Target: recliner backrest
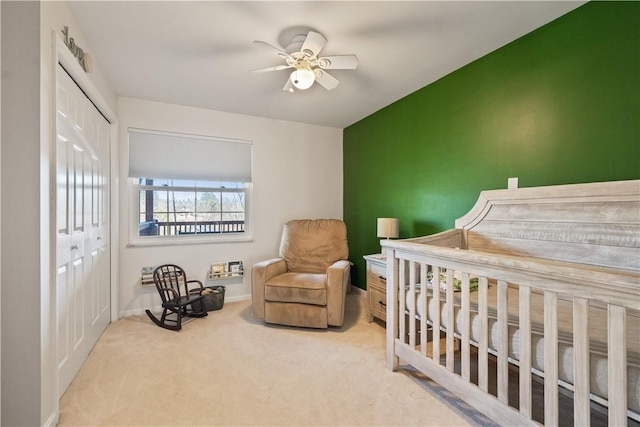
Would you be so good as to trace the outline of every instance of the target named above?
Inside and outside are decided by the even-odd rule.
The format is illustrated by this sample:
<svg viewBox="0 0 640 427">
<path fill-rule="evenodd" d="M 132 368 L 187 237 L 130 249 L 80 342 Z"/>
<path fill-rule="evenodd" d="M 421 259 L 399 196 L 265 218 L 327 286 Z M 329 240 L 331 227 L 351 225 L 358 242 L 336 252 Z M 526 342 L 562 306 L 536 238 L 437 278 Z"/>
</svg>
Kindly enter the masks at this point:
<svg viewBox="0 0 640 427">
<path fill-rule="evenodd" d="M 336 219 L 317 219 L 313 220 L 305 219 L 303 220 L 293 220 L 286 223 L 283 232 L 280 247 L 280 255 L 286 262 L 288 271 L 293 272 L 320 273 L 326 273 L 326 269 L 336 261 L 348 259 L 349 252 L 348 247 L 346 226 L 343 221 Z"/>
</svg>

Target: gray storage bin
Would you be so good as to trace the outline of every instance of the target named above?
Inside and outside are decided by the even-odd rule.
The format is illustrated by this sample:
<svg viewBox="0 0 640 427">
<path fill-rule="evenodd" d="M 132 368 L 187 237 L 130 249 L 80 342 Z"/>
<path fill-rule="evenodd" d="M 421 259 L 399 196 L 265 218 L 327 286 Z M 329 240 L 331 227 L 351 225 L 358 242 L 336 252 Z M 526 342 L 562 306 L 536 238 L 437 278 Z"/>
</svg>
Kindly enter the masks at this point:
<svg viewBox="0 0 640 427">
<path fill-rule="evenodd" d="M 219 310 L 223 308 L 224 303 L 225 287 L 220 285 L 218 286 L 213 286 L 205 287 L 203 292 L 204 297 L 202 301 L 207 312 L 210 311 Z M 200 311 L 200 301 L 192 304 L 192 308 L 196 311 Z"/>
</svg>

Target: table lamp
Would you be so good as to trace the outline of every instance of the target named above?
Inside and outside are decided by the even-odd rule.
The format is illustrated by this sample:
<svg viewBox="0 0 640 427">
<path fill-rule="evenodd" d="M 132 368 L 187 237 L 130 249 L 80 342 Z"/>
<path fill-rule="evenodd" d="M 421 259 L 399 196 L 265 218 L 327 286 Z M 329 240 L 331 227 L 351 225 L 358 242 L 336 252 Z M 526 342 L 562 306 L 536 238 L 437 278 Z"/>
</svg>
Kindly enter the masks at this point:
<svg viewBox="0 0 640 427">
<path fill-rule="evenodd" d="M 377 218 L 377 237 L 389 239 L 390 238 L 397 238 L 399 235 L 399 220 L 396 218 Z M 386 256 L 386 248 L 382 247 L 382 254 Z"/>
</svg>

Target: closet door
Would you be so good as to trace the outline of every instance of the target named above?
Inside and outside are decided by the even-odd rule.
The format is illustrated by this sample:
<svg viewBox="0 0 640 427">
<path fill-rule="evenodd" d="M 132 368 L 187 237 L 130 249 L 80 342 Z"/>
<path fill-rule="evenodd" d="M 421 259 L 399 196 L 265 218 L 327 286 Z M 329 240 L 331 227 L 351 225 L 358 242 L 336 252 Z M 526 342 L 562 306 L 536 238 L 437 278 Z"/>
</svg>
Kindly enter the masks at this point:
<svg viewBox="0 0 640 427">
<path fill-rule="evenodd" d="M 85 361 L 88 354 L 110 321 L 109 194 L 109 161 L 110 131 L 109 124 L 64 70 L 58 65 L 57 81 L 56 166 L 56 296 L 58 391 L 61 396 Z"/>
</svg>

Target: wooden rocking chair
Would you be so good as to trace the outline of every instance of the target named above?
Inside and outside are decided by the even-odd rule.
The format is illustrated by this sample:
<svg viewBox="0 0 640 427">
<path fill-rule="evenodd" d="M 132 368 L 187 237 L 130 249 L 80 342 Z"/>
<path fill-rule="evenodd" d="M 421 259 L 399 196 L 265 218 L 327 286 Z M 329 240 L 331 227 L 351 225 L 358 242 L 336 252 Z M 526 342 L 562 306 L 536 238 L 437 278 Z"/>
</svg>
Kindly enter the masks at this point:
<svg viewBox="0 0 640 427">
<path fill-rule="evenodd" d="M 200 280 L 187 280 L 185 272 L 181 267 L 171 264 L 168 264 L 157 267 L 154 271 L 153 276 L 156 287 L 162 300 L 162 306 L 163 310 L 160 320 L 149 310 L 145 312 L 155 324 L 163 328 L 178 331 L 181 329 L 183 317 L 204 317 L 208 315 L 202 300 L 204 297 L 201 293 L 204 288 Z M 191 289 L 188 286 L 193 283 L 199 286 Z M 176 319 L 167 317 L 172 314 L 176 314 Z"/>
</svg>

